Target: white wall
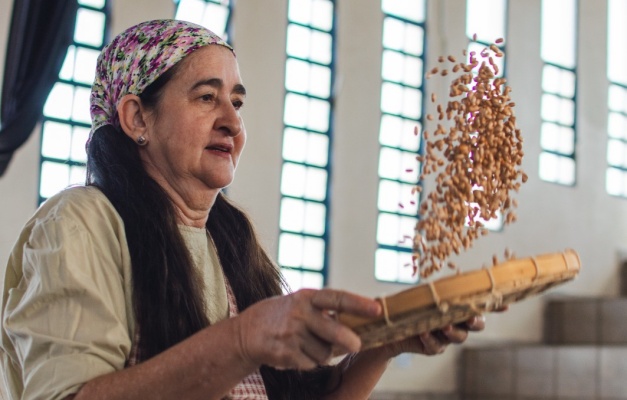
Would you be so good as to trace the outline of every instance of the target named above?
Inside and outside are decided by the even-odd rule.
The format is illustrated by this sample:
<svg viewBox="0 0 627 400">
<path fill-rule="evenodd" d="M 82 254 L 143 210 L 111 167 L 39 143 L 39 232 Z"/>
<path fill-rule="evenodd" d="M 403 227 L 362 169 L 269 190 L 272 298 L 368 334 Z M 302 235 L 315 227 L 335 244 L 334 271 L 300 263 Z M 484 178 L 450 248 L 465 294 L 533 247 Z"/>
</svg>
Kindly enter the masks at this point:
<svg viewBox="0 0 627 400">
<path fill-rule="evenodd" d="M 251 214 L 267 249 L 271 255 L 276 255 L 278 246 L 279 194 L 282 145 L 284 78 L 284 68 L 286 39 L 284 23 L 287 19 L 287 0 L 264 1 L 242 0 L 237 3 L 237 11 L 233 17 L 233 35 L 235 50 L 240 65 L 241 75 L 247 90 L 247 97 L 243 112 L 247 130 L 248 138 L 244 152 L 239 164 L 235 182 L 228 190 L 229 196 L 234 199 Z"/>
<path fill-rule="evenodd" d="M 605 61 L 606 12 L 604 1 L 581 0 L 578 104 L 577 187 L 562 187 L 538 180 L 540 87 L 541 63 L 539 56 L 540 0 L 510 0 L 507 73 L 513 92 L 519 124 L 525 139 L 525 169 L 531 178 L 519 194 L 518 222 L 500 233 L 494 233 L 481 240 L 458 263 L 470 269 L 489 264 L 493 253 L 501 254 L 507 246 L 520 257 L 573 248 L 579 252 L 584 267 L 578 280 L 555 290 L 554 294 L 613 296 L 618 292 L 618 251 L 627 248 L 627 200 L 608 196 L 604 189 L 607 111 Z M 379 0 L 343 0 L 338 2 L 337 76 L 334 138 L 330 275 L 331 286 L 374 296 L 402 290 L 405 286 L 376 282 L 373 276 L 374 266 L 380 79 L 381 17 Z M 236 180 L 228 193 L 250 212 L 271 254 L 276 255 L 281 143 L 286 6 L 288 0 L 238 0 L 234 23 L 234 41 L 244 81 L 250 93 L 244 110 L 249 138 Z M 0 258 L 5 259 L 19 229 L 34 209 L 36 200 L 39 138 L 35 135 L 16 154 L 8 172 L 0 180 Z M 459 356 L 459 349 L 449 349 L 444 355 L 433 358 L 417 356 L 402 357 L 393 363 L 379 385 L 384 390 L 450 392 L 455 389 L 455 363 Z M 538 341 L 541 336 L 542 299 L 532 299 L 511 307 L 510 311 L 501 315 L 489 315 L 487 331 L 471 338 L 470 343 L 513 341 Z M 458 53 L 466 44 L 464 24 L 465 0 L 438 0 L 430 2 L 428 28 L 431 35 L 427 49 L 430 61 L 441 54 Z M 173 16 L 171 0 L 137 0 L 132 2 L 114 1 L 112 33 L 116 33 L 134 23 L 147 19 Z M 0 61 L 4 58 L 8 13 L 0 12 Z M 0 10 L 10 9 L 10 0 L 0 0 Z"/>
</svg>

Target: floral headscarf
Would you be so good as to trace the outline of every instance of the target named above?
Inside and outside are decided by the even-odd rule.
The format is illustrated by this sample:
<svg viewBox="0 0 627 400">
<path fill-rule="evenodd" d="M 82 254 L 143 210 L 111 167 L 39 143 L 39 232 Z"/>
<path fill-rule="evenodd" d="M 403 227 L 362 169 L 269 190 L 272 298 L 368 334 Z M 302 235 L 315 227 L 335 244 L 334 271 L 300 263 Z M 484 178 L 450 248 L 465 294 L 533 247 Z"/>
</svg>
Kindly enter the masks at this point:
<svg viewBox="0 0 627 400">
<path fill-rule="evenodd" d="M 138 24 L 124 31 L 102 50 L 97 62 L 96 75 L 91 91 L 90 106 L 92 125 L 91 136 L 100 126 L 109 125 L 119 127 L 119 118 L 117 112 L 117 106 L 121 98 L 127 94 L 139 95 L 162 74 L 192 52 L 202 47 L 212 44 L 222 45 L 232 50 L 231 46 L 214 33 L 203 27 L 186 21 L 170 20 L 153 20 Z"/>
</svg>

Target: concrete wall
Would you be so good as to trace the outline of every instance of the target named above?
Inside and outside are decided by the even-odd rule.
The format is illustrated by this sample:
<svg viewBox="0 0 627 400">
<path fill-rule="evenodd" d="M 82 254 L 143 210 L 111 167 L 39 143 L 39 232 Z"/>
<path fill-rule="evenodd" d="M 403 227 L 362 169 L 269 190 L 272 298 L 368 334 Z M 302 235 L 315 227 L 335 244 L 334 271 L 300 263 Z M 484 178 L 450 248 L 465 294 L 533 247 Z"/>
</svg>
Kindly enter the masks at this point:
<svg viewBox="0 0 627 400">
<path fill-rule="evenodd" d="M 618 294 L 618 254 L 627 248 L 627 200 L 608 196 L 605 191 L 607 95 L 607 83 L 605 69 L 606 17 L 605 1 L 580 0 L 577 167 L 578 175 L 576 187 L 557 186 L 538 180 L 541 61 L 539 55 L 540 0 L 510 0 L 507 73 L 513 92 L 519 124 L 525 138 L 525 168 L 530 178 L 519 194 L 518 222 L 499 233 L 494 233 L 481 240 L 457 262 L 468 270 L 490 263 L 492 254 L 501 252 L 507 247 L 521 257 L 573 248 L 579 252 L 584 266 L 577 281 L 554 290 L 553 294 L 612 296 Z M 379 0 L 343 0 L 338 2 L 337 72 L 335 126 L 333 161 L 332 218 L 330 252 L 330 286 L 373 296 L 392 293 L 407 287 L 378 282 L 373 278 L 375 242 L 380 79 L 381 19 Z M 286 6 L 288 0 L 238 0 L 234 23 L 234 40 L 243 78 L 250 94 L 244 111 L 249 139 L 236 179 L 229 192 L 253 217 L 268 249 L 275 256 L 278 233 L 279 182 L 281 145 Z M 0 179 L 0 258 L 5 259 L 20 228 L 35 208 L 38 179 L 39 128 L 28 142 L 17 152 L 5 176 Z M 394 361 L 379 385 L 379 390 L 452 393 L 456 387 L 456 367 L 460 350 L 452 348 L 439 357 L 403 356 Z M 513 306 L 507 314 L 489 315 L 486 331 L 471 338 L 468 343 L 515 341 L 537 341 L 541 335 L 542 299 L 532 299 Z M 439 0 L 430 2 L 428 24 L 430 61 L 441 54 L 457 53 L 466 46 L 464 22 L 465 0 Z M 172 17 L 174 8 L 170 0 L 113 1 L 112 30 L 113 34 L 138 21 L 160 17 Z M 0 0 L 0 62 L 4 57 L 11 1 Z"/>
</svg>

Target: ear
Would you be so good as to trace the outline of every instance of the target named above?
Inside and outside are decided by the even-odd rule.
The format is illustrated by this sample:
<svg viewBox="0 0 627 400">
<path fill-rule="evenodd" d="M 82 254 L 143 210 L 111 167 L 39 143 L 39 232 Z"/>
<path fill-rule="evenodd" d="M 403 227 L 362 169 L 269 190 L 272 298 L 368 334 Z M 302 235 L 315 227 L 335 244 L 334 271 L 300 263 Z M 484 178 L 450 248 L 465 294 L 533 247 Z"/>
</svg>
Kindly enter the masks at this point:
<svg viewBox="0 0 627 400">
<path fill-rule="evenodd" d="M 121 127 L 125 134 L 136 142 L 140 136 L 144 136 L 147 140 L 147 130 L 146 115 L 143 108 L 141 100 L 138 96 L 131 94 L 127 94 L 121 98 L 117 107 L 117 110 Z"/>
</svg>

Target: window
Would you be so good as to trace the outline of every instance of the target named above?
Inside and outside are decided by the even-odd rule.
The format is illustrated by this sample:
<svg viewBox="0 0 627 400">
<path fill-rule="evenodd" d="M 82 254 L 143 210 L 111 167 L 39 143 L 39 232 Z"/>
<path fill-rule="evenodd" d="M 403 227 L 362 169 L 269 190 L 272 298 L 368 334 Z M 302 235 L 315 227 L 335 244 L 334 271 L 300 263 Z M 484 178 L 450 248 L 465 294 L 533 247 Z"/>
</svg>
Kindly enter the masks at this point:
<svg viewBox="0 0 627 400">
<path fill-rule="evenodd" d="M 423 117 L 423 82 L 425 58 L 425 1 L 382 0 L 382 8 L 383 12 L 381 114 L 379 137 L 380 148 L 379 161 L 378 215 L 376 236 L 377 248 L 375 255 L 375 276 L 378 280 L 391 282 L 414 283 L 419 279 L 413 272 L 411 265 L 413 230 L 417 222 L 418 196 L 412 189 L 417 183 L 419 167 L 416 156 L 420 148 L 420 137 L 413 135 L 414 127 L 420 128 Z"/>
<path fill-rule="evenodd" d="M 205 27 L 213 32 L 228 42 L 231 43 L 230 24 L 230 19 L 232 12 L 233 2 L 229 0 L 178 0 L 177 11 L 176 9 L 175 19 L 192 22 Z"/>
<path fill-rule="evenodd" d="M 576 161 L 575 154 L 576 132 L 576 96 L 577 18 L 577 0 L 542 0 L 541 55 L 544 64 L 542 74 L 541 126 L 540 141 L 542 151 L 539 160 L 539 173 L 542 180 L 559 184 L 573 186 L 576 181 Z"/>
<path fill-rule="evenodd" d="M 466 34 L 469 40 L 468 53 L 474 52 L 477 60 L 482 61 L 481 53 L 485 48 L 493 44 L 497 46 L 504 57 L 493 57 L 494 62 L 498 68 L 498 72 L 495 76 L 502 77 L 506 75 L 506 66 L 507 18 L 507 0 L 467 0 L 466 27 Z M 501 213 L 497 213 L 497 218 L 486 221 L 479 219 L 489 231 L 499 231 L 503 229 L 503 219 Z M 499 43 L 494 43 L 498 39 L 504 39 Z"/>
<path fill-rule="evenodd" d="M 608 0 L 608 29 L 607 62 L 608 68 L 607 73 L 609 82 L 608 95 L 608 106 L 609 110 L 608 119 L 608 139 L 607 156 L 608 168 L 606 174 L 606 189 L 609 194 L 617 196 L 627 197 L 627 2 L 620 0 Z"/>
<path fill-rule="evenodd" d="M 485 47 L 495 43 L 502 53 L 506 54 L 505 50 L 507 29 L 507 0 L 467 0 L 466 27 L 466 35 L 470 40 L 468 52 L 474 51 L 478 60 L 482 59 L 479 55 Z M 493 59 L 499 69 L 497 76 L 504 76 L 506 55 L 503 57 L 497 57 Z M 503 42 L 496 44 L 495 41 L 501 37 Z"/>
<path fill-rule="evenodd" d="M 85 183 L 86 171 L 86 157 L 85 144 L 91 128 L 91 122 L 89 106 L 89 97 L 96 67 L 96 62 L 103 45 L 107 30 L 108 11 L 106 7 L 106 0 L 80 0 L 73 43 L 69 47 L 58 80 L 53 87 L 44 106 L 42 127 L 41 160 L 39 191 L 39 202 L 42 202 L 71 184 Z"/>
<path fill-rule="evenodd" d="M 334 50 L 334 21 L 335 3 L 331 0 L 288 0 L 288 13 L 285 82 L 284 126 L 282 155 L 283 159 L 280 188 L 281 192 L 278 257 L 283 274 L 293 291 L 304 287 L 321 288 L 326 284 L 329 206 L 328 191 L 331 172 L 329 163 L 332 135 L 332 94 Z"/>
</svg>

